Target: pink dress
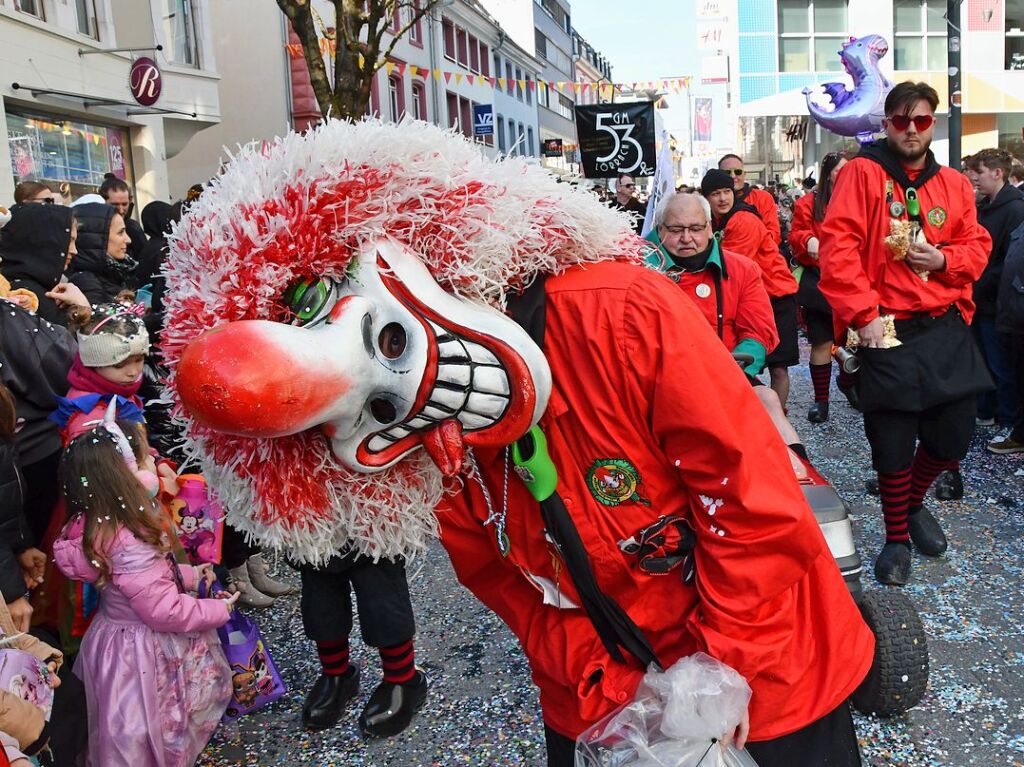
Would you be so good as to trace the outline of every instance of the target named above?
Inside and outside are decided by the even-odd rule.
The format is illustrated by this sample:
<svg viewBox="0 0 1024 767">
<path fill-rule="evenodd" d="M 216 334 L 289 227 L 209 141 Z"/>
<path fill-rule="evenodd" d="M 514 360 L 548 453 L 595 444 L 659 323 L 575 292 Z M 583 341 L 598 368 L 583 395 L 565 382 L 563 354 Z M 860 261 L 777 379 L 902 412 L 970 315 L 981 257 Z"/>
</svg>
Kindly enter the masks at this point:
<svg viewBox="0 0 1024 767">
<path fill-rule="evenodd" d="M 197 599 L 184 592 L 197 585 L 194 568 L 174 564 L 154 547 L 121 529 L 111 547 L 112 577 L 100 587 L 99 609 L 84 638 L 74 670 L 86 686 L 89 721 L 89 751 L 87 764 L 91 767 L 192 767 L 215 729 L 232 695 L 231 673 L 214 629 L 227 622 L 229 615 L 226 605 L 218 599 Z M 68 526 L 54 545 L 54 560 L 66 577 L 95 583 L 100 572 L 87 561 L 82 545 L 82 520 Z"/>
</svg>

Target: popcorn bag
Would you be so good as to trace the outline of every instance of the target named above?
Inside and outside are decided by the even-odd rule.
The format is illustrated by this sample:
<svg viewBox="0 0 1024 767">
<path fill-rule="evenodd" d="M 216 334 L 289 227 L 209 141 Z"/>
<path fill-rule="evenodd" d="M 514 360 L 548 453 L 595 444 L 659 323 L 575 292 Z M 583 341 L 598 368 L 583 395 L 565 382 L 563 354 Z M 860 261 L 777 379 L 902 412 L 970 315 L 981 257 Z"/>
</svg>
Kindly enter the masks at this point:
<svg viewBox="0 0 1024 767">
<path fill-rule="evenodd" d="M 16 649 L 0 649 L 0 689 L 11 693 L 43 709 L 45 720 L 49 720 L 53 702 L 53 691 L 49 683 L 50 672 L 46 665 L 30 653 Z"/>
<path fill-rule="evenodd" d="M 721 736 L 734 730 L 741 720 L 752 693 L 745 680 L 734 670 L 702 652 L 680 660 L 665 672 L 650 669 L 638 689 L 634 701 L 622 707 L 582 733 L 576 741 L 575 767 L 758 767 L 748 753 L 731 747 L 723 749 L 718 741 Z"/>
</svg>

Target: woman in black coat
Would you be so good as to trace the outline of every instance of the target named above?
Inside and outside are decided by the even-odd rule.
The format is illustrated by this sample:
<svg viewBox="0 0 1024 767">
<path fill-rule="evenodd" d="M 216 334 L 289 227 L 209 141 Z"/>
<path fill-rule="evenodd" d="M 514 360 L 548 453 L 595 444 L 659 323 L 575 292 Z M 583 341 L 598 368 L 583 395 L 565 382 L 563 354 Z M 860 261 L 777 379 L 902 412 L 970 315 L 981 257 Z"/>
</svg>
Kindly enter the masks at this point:
<svg viewBox="0 0 1024 767">
<path fill-rule="evenodd" d="M 78 286 L 92 304 L 110 303 L 116 300 L 119 293 L 130 289 L 137 262 L 128 255 L 130 240 L 122 216 L 112 207 L 104 203 L 89 203 L 73 206 L 77 225 L 77 254 L 71 259 L 68 280 Z"/>
<path fill-rule="evenodd" d="M 11 220 L 0 233 L 0 273 L 10 281 L 12 289 L 26 289 L 35 294 L 39 302 L 37 314 L 49 322 L 67 326 L 67 315 L 56 301 L 46 295 L 59 285 L 69 261 L 76 253 L 76 225 L 71 208 L 62 205 L 42 204 L 22 204 L 11 207 Z"/>
</svg>

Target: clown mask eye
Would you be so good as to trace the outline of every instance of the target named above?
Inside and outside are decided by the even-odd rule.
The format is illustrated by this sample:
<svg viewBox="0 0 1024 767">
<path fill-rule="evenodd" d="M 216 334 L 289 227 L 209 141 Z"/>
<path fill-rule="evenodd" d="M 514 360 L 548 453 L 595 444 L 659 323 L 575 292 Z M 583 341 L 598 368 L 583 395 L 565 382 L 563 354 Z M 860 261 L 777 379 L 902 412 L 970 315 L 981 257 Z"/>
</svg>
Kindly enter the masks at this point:
<svg viewBox="0 0 1024 767">
<path fill-rule="evenodd" d="M 388 359 L 397 359 L 404 353 L 407 345 L 407 336 L 404 328 L 400 323 L 393 322 L 386 325 L 381 331 L 378 337 L 378 347 L 382 355 Z"/>
<path fill-rule="evenodd" d="M 302 280 L 291 285 L 282 299 L 294 315 L 292 324 L 302 327 L 310 327 L 328 321 L 330 313 L 338 299 L 341 283 L 328 277 Z"/>
</svg>

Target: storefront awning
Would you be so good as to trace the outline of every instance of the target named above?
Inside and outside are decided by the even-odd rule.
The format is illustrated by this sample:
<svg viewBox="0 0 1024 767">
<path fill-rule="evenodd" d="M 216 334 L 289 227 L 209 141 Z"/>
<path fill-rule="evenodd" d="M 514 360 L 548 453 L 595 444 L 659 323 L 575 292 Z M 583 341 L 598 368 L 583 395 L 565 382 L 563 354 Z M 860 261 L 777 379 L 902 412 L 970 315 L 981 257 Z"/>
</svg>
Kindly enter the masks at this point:
<svg viewBox="0 0 1024 767">
<path fill-rule="evenodd" d="M 137 103 L 106 97 L 96 96 L 21 84 L 15 81 L 11 86 L 14 91 L 22 90 L 27 91 L 34 97 L 43 96 L 53 96 L 80 101 L 85 109 L 93 107 L 125 107 L 127 116 L 162 114 L 175 114 L 196 118 L 198 113 L 159 107 L 143 107 Z"/>
</svg>

